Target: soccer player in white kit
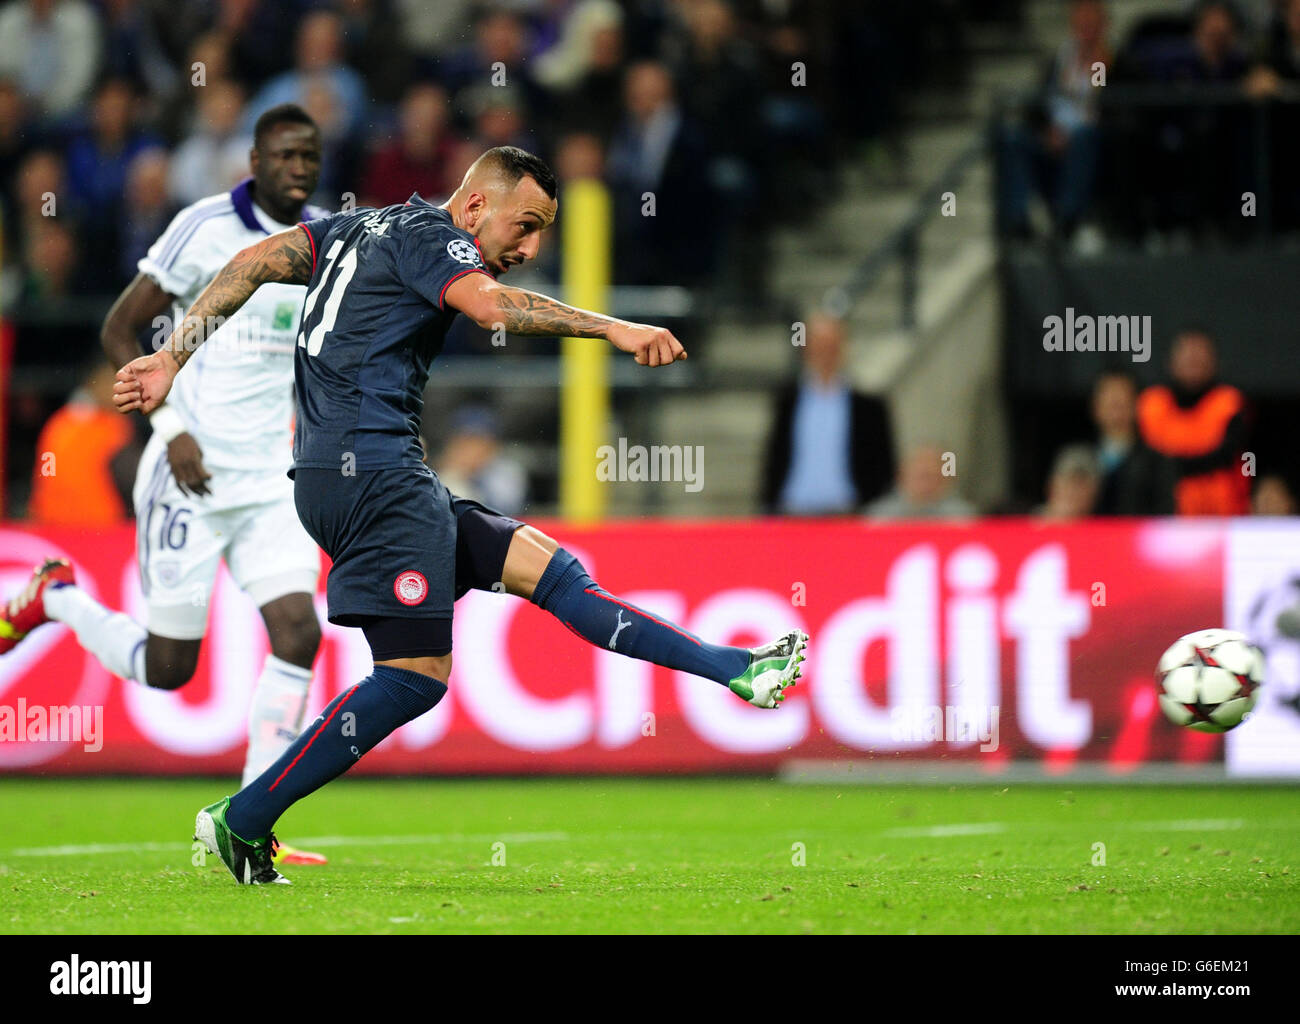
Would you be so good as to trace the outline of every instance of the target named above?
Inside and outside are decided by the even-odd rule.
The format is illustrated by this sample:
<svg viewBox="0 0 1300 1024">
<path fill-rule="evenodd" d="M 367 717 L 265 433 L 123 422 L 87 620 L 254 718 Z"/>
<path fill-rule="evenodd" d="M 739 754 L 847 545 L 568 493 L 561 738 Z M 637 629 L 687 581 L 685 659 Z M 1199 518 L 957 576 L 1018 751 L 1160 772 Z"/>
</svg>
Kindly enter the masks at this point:
<svg viewBox="0 0 1300 1024">
<path fill-rule="evenodd" d="M 298 521 L 288 469 L 292 461 L 293 359 L 305 291 L 304 286 L 276 284 L 264 287 L 231 320 L 217 327 L 195 356 L 197 372 L 186 373 L 163 406 L 150 416 L 153 432 L 139 464 L 134 490 L 138 564 L 148 611 L 147 629 L 126 615 L 105 608 L 76 586 L 73 567 L 53 559 L 37 570 L 30 585 L 0 613 L 0 653 L 11 648 L 42 621 L 63 621 L 111 673 L 158 689 L 175 690 L 190 680 L 196 669 L 218 566 L 223 557 L 235 582 L 256 603 L 264 619 L 272 648 L 254 688 L 243 784 L 257 777 L 299 734 L 321 633 L 313 602 L 321 553 Z M 118 299 L 103 323 L 102 344 L 116 367 L 131 361 L 140 352 L 140 332 L 150 328 L 161 341 L 170 333 L 166 312 L 187 309 L 234 254 L 266 237 L 327 212 L 307 205 L 320 173 L 321 141 L 317 126 L 302 108 L 288 103 L 265 112 L 257 123 L 250 158 L 252 176 L 227 193 L 208 197 L 181 211 L 139 264 L 139 274 Z M 280 860 L 286 863 L 322 863 L 322 857 L 285 847 Z"/>
</svg>

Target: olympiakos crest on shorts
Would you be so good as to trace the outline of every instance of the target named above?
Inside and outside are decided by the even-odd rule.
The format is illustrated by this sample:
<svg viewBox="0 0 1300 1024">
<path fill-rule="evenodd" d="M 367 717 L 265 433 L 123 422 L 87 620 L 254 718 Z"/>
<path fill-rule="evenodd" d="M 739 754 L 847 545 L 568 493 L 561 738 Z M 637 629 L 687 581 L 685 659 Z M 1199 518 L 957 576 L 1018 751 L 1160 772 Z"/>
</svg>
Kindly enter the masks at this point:
<svg viewBox="0 0 1300 1024">
<path fill-rule="evenodd" d="M 414 570 L 409 570 L 397 575 L 394 584 L 394 592 L 397 599 L 407 606 L 412 606 L 420 604 L 428 594 L 428 586 L 426 578 L 419 572 Z"/>
</svg>

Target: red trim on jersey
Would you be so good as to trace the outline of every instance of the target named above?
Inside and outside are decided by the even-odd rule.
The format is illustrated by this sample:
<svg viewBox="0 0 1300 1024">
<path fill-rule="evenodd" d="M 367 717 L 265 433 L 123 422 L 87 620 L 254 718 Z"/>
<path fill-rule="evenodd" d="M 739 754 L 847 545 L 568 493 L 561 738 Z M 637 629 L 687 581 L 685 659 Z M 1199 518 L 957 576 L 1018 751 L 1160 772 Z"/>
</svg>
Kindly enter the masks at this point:
<svg viewBox="0 0 1300 1024">
<path fill-rule="evenodd" d="M 299 222 L 296 227 L 301 228 L 308 237 L 311 247 L 313 260 L 312 269 L 312 274 L 314 275 L 317 259 L 317 252 L 314 239 L 304 223 Z"/>
<path fill-rule="evenodd" d="M 471 273 L 483 273 L 490 277 L 492 276 L 488 271 L 483 268 L 470 268 L 453 276 L 444 286 L 440 293 L 438 304 L 439 309 L 444 308 L 444 299 L 447 288 L 457 280 Z"/>
<path fill-rule="evenodd" d="M 273 791 L 311 747 L 315 740 L 347 701 L 355 692 L 359 684 L 356 684 L 349 690 L 334 708 L 330 715 L 319 727 L 305 746 L 293 760 L 290 765 L 286 767 L 268 789 L 268 792 Z"/>
<path fill-rule="evenodd" d="M 649 613 L 617 599 L 595 588 L 586 588 L 584 592 L 616 604 L 659 624 L 701 646 L 701 641 L 696 637 Z"/>
<path fill-rule="evenodd" d="M 484 256 L 479 239 L 475 236 L 473 239 L 474 244 L 485 264 L 487 262 Z M 495 280 L 497 279 L 497 275 L 490 270 L 488 270 L 489 275 Z"/>
</svg>

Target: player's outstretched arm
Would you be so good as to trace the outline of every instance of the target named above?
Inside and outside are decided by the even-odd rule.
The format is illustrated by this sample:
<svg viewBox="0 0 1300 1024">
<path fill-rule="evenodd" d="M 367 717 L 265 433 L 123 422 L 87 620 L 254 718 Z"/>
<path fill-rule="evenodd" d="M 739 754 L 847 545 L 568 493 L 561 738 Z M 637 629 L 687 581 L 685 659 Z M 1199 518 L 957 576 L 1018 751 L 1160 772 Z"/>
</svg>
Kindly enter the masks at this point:
<svg viewBox="0 0 1300 1024">
<path fill-rule="evenodd" d="M 168 311 L 176 301 L 175 297 L 161 287 L 146 274 L 140 273 L 118 297 L 107 314 L 101 327 L 100 338 L 105 352 L 112 363 L 120 367 L 140 354 L 138 338 L 141 331 L 153 324 L 157 318 Z"/>
<path fill-rule="evenodd" d="M 147 415 L 163 403 L 176 374 L 199 346 L 228 318 L 238 311 L 263 283 L 307 284 L 310 280 L 314 264 L 312 246 L 305 230 L 296 227 L 279 233 L 241 251 L 228 262 L 200 295 L 181 322 L 158 351 L 131 361 L 118 370 L 114 387 L 114 402 L 119 412 L 127 413 L 138 409 Z"/>
<path fill-rule="evenodd" d="M 670 331 L 656 326 L 632 323 L 573 307 L 538 293 L 501 284 L 485 274 L 468 274 L 452 283 L 446 290 L 444 302 L 468 316 L 483 328 L 492 329 L 502 325 L 507 332 L 519 335 L 604 338 L 620 350 L 633 354 L 638 364 L 652 366 L 665 365 L 688 357 L 683 347 Z"/>
</svg>

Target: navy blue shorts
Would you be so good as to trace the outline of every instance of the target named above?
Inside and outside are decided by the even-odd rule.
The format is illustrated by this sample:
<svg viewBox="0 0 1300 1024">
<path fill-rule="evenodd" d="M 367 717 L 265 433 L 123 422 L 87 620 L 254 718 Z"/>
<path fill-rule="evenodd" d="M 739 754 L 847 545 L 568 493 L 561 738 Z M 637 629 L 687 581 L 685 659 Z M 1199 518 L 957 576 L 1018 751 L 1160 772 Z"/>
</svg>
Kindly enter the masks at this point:
<svg viewBox="0 0 1300 1024">
<path fill-rule="evenodd" d="M 295 503 L 302 525 L 333 562 L 327 581 L 328 618 L 337 625 L 366 627 L 374 648 L 372 631 L 392 637 L 393 629 L 375 630 L 376 619 L 440 620 L 428 635 L 445 636 L 445 650 L 425 653 L 448 653 L 454 601 L 471 589 L 499 590 L 503 568 L 512 535 L 523 523 L 475 501 L 454 496 L 427 467 L 400 467 L 345 475 L 334 469 L 295 469 Z M 376 657 L 408 656 L 374 650 Z"/>
</svg>

